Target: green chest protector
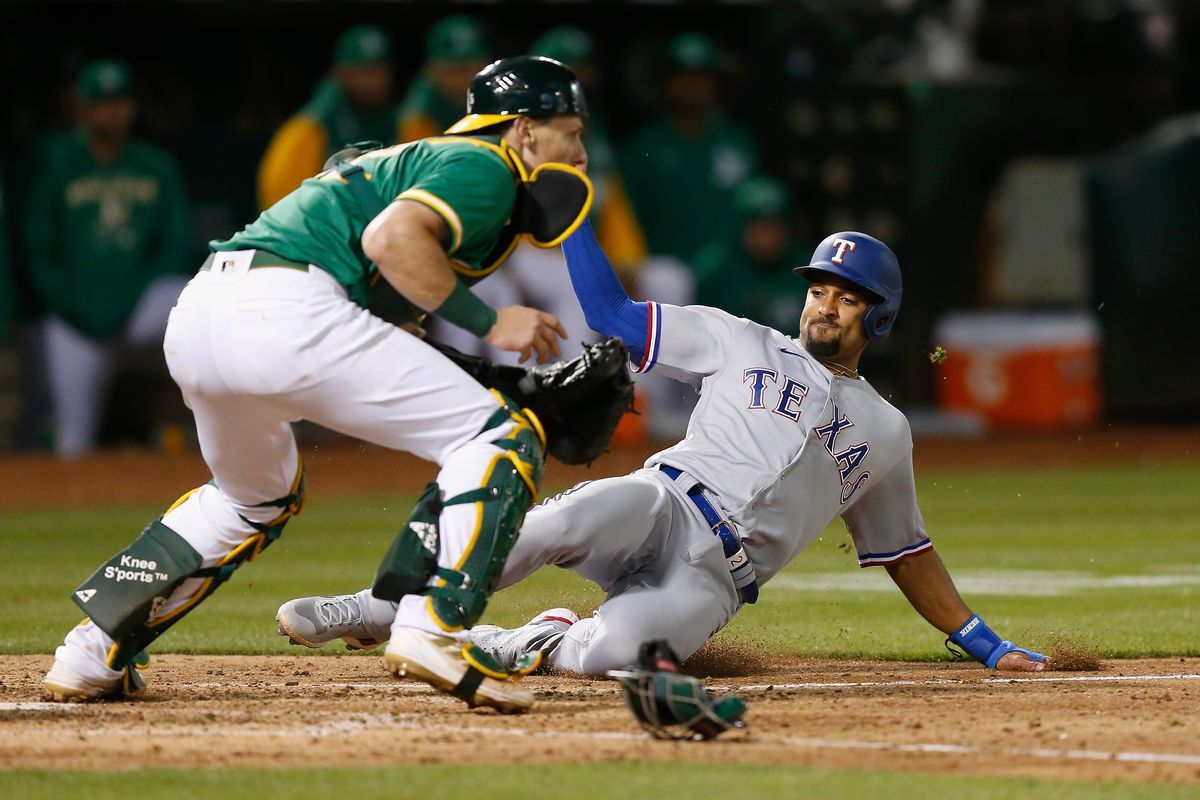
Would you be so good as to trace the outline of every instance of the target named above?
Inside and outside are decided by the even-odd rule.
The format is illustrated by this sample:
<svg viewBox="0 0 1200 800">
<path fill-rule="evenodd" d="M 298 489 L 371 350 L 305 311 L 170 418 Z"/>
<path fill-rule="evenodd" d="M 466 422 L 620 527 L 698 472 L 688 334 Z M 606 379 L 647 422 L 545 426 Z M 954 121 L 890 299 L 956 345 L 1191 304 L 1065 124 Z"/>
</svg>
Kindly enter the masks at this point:
<svg viewBox="0 0 1200 800">
<path fill-rule="evenodd" d="M 595 191 L 586 175 L 566 164 L 550 163 L 539 166 L 529 175 L 515 155 L 512 159 L 515 184 L 513 212 L 478 271 L 483 275 L 489 274 L 507 259 L 523 236 L 539 248 L 556 247 L 576 229 L 589 214 Z M 387 207 L 359 161 L 359 156 L 383 146 L 380 142 L 358 142 L 335 153 L 325 163 L 324 169 L 334 171 L 343 180 L 369 222 Z M 369 308 L 378 316 L 397 324 L 420 319 L 426 313 L 393 290 L 376 272 L 372 280 Z"/>
</svg>

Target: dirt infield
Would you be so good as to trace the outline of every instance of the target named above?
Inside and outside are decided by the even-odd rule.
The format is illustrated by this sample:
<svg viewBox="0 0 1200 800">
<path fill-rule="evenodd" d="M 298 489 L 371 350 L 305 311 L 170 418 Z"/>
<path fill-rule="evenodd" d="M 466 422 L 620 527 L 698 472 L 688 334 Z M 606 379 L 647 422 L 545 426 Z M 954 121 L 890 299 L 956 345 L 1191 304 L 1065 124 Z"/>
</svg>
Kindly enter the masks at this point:
<svg viewBox="0 0 1200 800">
<path fill-rule="evenodd" d="M 388 677 L 379 655 L 335 657 L 159 656 L 152 662 L 147 693 L 135 701 L 64 705 L 42 702 L 41 677 L 51 661 L 48 656 L 0 656 L 0 768 L 89 769 L 186 766 L 191 767 L 372 766 L 457 763 L 470 751 L 472 763 L 517 764 L 670 760 L 938 772 L 963 772 L 1050 778 L 1200 783 L 1200 658 L 1106 662 L 1097 673 L 1052 673 L 1008 679 L 970 665 L 810 660 L 765 660 L 730 651 L 715 642 L 692 661 L 715 693 L 732 689 L 749 702 L 748 728 L 710 743 L 652 741 L 636 727 L 613 682 L 549 675 L 525 679 L 538 701 L 531 713 L 509 717 L 484 709 L 474 710 L 421 684 Z"/>
<path fill-rule="evenodd" d="M 1152 427 L 1104 426 L 1086 430 L 1045 433 L 1005 433 L 980 439 L 928 438 L 915 441 L 914 458 L 919 476 L 927 470 L 972 470 L 1002 468 L 1048 468 L 1121 464 L 1151 465 L 1200 459 L 1200 427 Z M 184 491 L 211 478 L 197 452 L 171 456 L 140 450 L 123 450 L 99 454 L 67 463 L 48 455 L 0 455 L 0 509 L 132 503 L 168 503 Z M 326 496 L 369 496 L 416 492 L 436 475 L 433 466 L 412 456 L 341 438 L 327 443 L 306 445 L 301 452 L 308 470 L 310 499 Z M 669 441 L 617 448 L 590 466 L 568 467 L 550 460 L 546 473 L 546 486 L 568 486 L 584 480 L 627 473 L 641 466 L 647 456 L 670 445 Z"/>
<path fill-rule="evenodd" d="M 661 760 L 937 772 L 1200 784 L 1200 658 L 1102 662 L 1098 671 L 1002 677 L 973 665 L 765 658 L 755 652 L 723 646 L 718 638 L 688 664 L 715 691 L 735 690 L 750 703 L 749 728 L 708 744 L 649 740 L 625 709 L 614 682 L 549 675 L 525 679 L 539 703 L 530 714 L 511 717 L 474 709 L 419 684 L 388 677 L 380 656 L 154 656 L 146 695 L 132 702 L 63 705 L 44 702 L 40 682 L 51 656 L 0 656 L 0 768 L 117 769 L 144 767 L 333 767 L 460 763 L 469 751 L 472 763 L 522 764 Z M 0 457 L 0 509 L 162 502 L 209 478 L 199 456 L 116 451 L 69 464 L 46 457 Z M 918 470 L 1162 463 L 1200 458 L 1200 430 L 1103 428 L 1080 433 L 996 437 L 980 441 L 926 439 L 916 444 Z M 400 454 L 342 442 L 305 447 L 312 496 L 370 496 L 413 491 L 433 476 L 432 466 Z M 553 486 L 632 470 L 656 447 L 618 450 L 589 469 L 551 465 L 546 481 Z"/>
</svg>

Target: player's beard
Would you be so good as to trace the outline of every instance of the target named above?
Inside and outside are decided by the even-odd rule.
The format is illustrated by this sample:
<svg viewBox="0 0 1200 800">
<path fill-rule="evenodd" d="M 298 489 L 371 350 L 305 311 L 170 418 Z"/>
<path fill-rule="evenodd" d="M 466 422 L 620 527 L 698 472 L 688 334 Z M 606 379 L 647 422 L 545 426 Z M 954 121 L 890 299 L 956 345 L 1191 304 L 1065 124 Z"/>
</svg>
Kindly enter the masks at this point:
<svg viewBox="0 0 1200 800">
<path fill-rule="evenodd" d="M 804 346 L 808 353 L 819 359 L 824 358 L 832 358 L 839 354 L 841 347 L 841 336 L 839 330 L 831 339 L 816 339 L 811 333 L 806 331 L 804 338 Z"/>
</svg>

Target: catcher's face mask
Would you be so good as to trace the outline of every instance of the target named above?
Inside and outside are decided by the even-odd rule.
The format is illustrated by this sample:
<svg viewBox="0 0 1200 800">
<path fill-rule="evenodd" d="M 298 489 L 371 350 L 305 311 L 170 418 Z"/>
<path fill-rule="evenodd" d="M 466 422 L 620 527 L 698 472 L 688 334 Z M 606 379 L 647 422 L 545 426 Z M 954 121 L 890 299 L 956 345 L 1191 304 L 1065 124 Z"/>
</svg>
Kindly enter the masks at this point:
<svg viewBox="0 0 1200 800">
<path fill-rule="evenodd" d="M 714 701 L 697 678 L 679 672 L 678 660 L 665 640 L 642 643 L 638 665 L 629 669 L 609 671 L 608 675 L 620 680 L 628 706 L 642 727 L 658 739 L 701 740 L 711 739 L 731 728 L 746 728 L 742 717 L 747 709 L 745 702 L 731 694 Z"/>
</svg>

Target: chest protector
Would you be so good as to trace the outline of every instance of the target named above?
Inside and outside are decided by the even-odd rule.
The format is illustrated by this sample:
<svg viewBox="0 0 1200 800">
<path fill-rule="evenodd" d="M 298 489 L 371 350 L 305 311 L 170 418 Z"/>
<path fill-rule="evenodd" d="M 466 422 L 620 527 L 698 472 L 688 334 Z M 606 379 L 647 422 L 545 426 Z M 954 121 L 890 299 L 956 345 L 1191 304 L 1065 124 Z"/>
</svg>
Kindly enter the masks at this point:
<svg viewBox="0 0 1200 800">
<path fill-rule="evenodd" d="M 497 237 L 495 245 L 478 269 L 455 265 L 463 281 L 472 284 L 485 277 L 504 263 L 524 237 L 537 247 L 545 249 L 557 246 L 579 227 L 590 211 L 595 191 L 586 175 L 570 165 L 559 163 L 542 164 L 530 173 L 510 146 L 503 141 L 496 149 L 514 176 L 513 214 Z M 361 142 L 349 146 L 332 155 L 324 166 L 324 170 L 334 170 L 347 185 L 369 222 L 387 206 L 358 162 L 358 157 L 383 145 L 379 142 Z M 381 277 L 376 268 L 372 279 L 370 305 L 371 311 L 382 318 L 398 323 L 421 319 L 424 312 L 394 291 Z"/>
</svg>

